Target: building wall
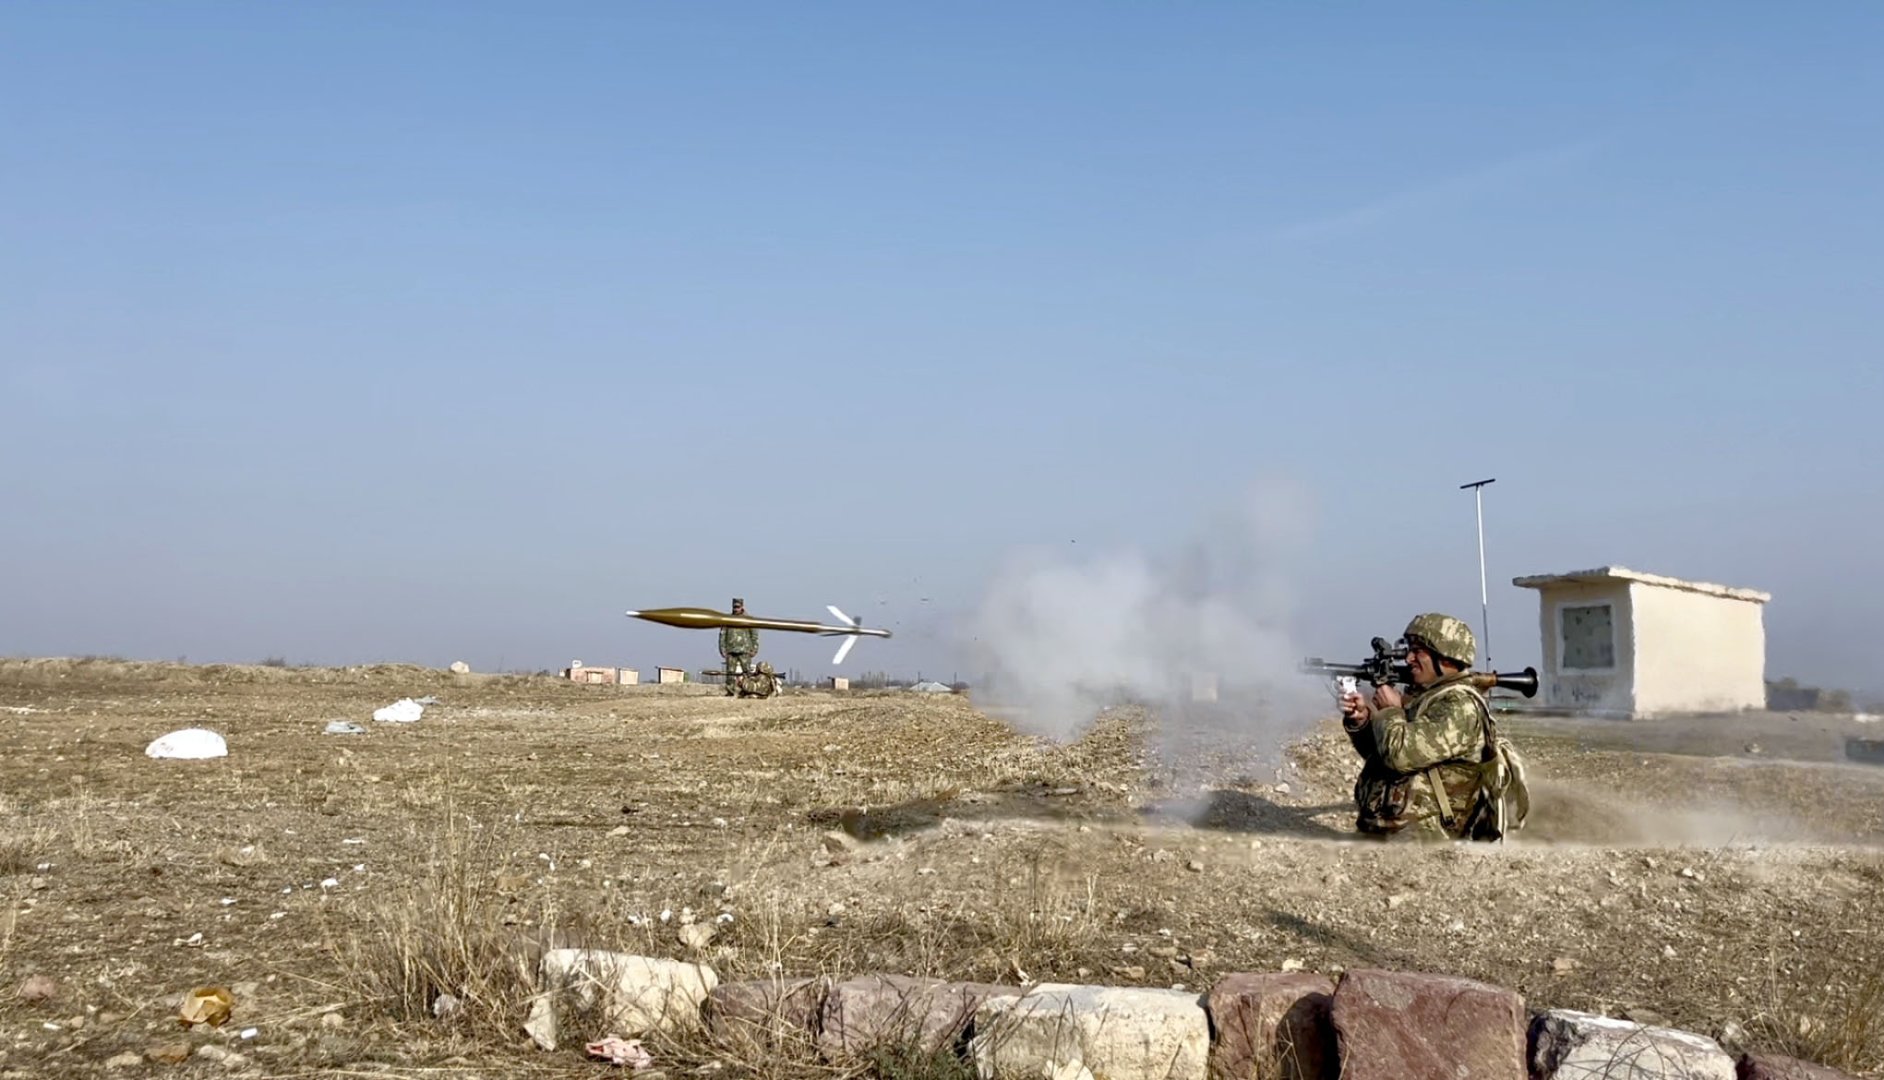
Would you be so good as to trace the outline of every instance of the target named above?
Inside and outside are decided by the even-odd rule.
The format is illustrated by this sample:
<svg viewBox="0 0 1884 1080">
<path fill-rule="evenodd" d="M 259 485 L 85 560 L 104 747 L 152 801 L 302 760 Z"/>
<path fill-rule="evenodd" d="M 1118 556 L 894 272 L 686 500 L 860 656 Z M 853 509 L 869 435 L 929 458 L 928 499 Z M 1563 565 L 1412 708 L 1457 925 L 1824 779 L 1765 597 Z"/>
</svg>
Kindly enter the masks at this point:
<svg viewBox="0 0 1884 1080">
<path fill-rule="evenodd" d="M 1630 589 L 1639 641 L 1635 678 L 1635 714 L 1647 717 L 1672 713 L 1726 711 L 1765 707 L 1763 604 L 1635 582 Z"/>
<path fill-rule="evenodd" d="M 1597 583 L 1567 583 L 1539 588 L 1543 665 L 1540 696 L 1547 707 L 1600 714 L 1629 715 L 1635 711 L 1636 642 L 1638 638 L 1628 581 L 1610 581 Z M 1607 605 L 1610 631 L 1607 667 L 1573 666 L 1592 661 L 1586 609 Z M 1586 628 L 1580 633 L 1574 628 L 1571 642 L 1564 639 L 1565 609 L 1572 609 L 1573 621 Z"/>
<path fill-rule="evenodd" d="M 671 668 L 657 668 L 657 684 L 676 684 L 685 682 L 685 669 Z"/>
</svg>

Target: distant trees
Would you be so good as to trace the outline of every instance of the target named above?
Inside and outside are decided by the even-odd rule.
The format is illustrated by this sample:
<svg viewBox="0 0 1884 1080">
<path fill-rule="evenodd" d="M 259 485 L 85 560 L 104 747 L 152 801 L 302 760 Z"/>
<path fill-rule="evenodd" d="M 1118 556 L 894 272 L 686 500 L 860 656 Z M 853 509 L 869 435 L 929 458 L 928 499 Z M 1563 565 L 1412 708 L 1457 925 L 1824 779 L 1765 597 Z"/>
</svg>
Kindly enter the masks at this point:
<svg viewBox="0 0 1884 1080">
<path fill-rule="evenodd" d="M 1802 685 L 1791 676 L 1780 679 L 1766 681 L 1767 708 L 1774 710 L 1820 711 L 1849 713 L 1855 711 L 1850 692 L 1845 690 L 1827 689 Z"/>
</svg>

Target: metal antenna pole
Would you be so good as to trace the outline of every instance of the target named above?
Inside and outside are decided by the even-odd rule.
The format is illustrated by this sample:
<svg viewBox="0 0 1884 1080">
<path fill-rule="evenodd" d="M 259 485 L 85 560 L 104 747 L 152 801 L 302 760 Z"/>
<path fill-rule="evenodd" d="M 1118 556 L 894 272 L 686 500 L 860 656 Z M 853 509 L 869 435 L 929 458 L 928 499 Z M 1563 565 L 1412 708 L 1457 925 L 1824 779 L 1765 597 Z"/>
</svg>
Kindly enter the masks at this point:
<svg viewBox="0 0 1884 1080">
<path fill-rule="evenodd" d="M 1481 589 L 1481 631 L 1484 641 L 1483 657 L 1485 670 L 1495 670 L 1491 662 L 1488 610 L 1488 595 L 1485 557 L 1482 502 L 1482 489 L 1495 481 L 1495 477 L 1460 486 L 1461 490 L 1470 489 L 1474 491 L 1477 514 L 1477 524 Z"/>
</svg>

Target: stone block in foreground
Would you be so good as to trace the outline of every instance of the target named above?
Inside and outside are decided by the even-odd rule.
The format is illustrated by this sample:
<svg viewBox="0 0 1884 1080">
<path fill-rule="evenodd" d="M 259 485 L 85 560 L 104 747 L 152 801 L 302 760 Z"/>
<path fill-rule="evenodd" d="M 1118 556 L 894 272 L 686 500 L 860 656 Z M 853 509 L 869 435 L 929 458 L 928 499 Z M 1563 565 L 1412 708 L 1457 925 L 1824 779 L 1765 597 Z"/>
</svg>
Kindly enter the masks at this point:
<svg viewBox="0 0 1884 1080">
<path fill-rule="evenodd" d="M 758 1035 L 772 1041 L 814 1037 L 819 1029 L 820 1015 L 831 985 L 827 978 L 802 977 L 725 983 L 714 988 L 708 996 L 703 1011 L 710 1030 L 718 1038 Z"/>
<path fill-rule="evenodd" d="M 524 1028 L 542 1049 L 555 1050 L 568 1006 L 598 1011 L 611 1033 L 630 1039 L 653 1031 L 680 1032 L 695 1028 L 701 1023 L 701 1005 L 719 982 L 716 973 L 705 965 L 598 950 L 550 949 L 543 953 L 538 970 L 544 990 L 534 998 Z"/>
<path fill-rule="evenodd" d="M 1552 1010 L 1541 1013 L 1531 1025 L 1531 1068 L 1537 1080 L 1736 1080 L 1736 1062 L 1714 1040 L 1688 1032 L 1569 1010 Z"/>
<path fill-rule="evenodd" d="M 1527 1015 L 1521 997 L 1511 990 L 1457 977 L 1363 969 L 1344 972 L 1331 1000 L 1330 1013 L 1343 1080 L 1528 1080 L 1525 1057 Z"/>
<path fill-rule="evenodd" d="M 1247 1080 L 1276 1077 L 1286 1080 L 1321 1080 L 1335 1075 L 1335 1047 L 1329 1012 L 1335 981 L 1324 975 L 1305 973 L 1234 973 L 1219 980 L 1206 995 L 1206 1007 L 1214 1033 L 1209 1069 L 1211 1080 Z"/>
<path fill-rule="evenodd" d="M 1019 994 L 1021 988 L 890 975 L 869 975 L 832 984 L 820 1012 L 818 1045 L 829 1056 L 858 1055 L 885 1044 L 906 1045 L 927 1052 L 953 1047 L 962 1039 L 981 1002 L 996 994 Z"/>
<path fill-rule="evenodd" d="M 1189 991 L 1041 983 L 1023 995 L 992 997 L 982 1004 L 975 1017 L 971 1051 L 980 1080 L 1047 1077 L 1058 1080 L 1206 1080 L 1211 1040 L 1209 1022 L 1201 996 Z"/>
</svg>

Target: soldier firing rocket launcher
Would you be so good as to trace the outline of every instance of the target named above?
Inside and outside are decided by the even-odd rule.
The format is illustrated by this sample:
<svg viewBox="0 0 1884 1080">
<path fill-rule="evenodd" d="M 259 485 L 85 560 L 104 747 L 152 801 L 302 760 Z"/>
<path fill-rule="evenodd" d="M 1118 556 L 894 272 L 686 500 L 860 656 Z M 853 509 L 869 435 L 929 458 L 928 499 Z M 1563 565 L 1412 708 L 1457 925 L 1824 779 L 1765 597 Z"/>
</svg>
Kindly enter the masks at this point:
<svg viewBox="0 0 1884 1080">
<path fill-rule="evenodd" d="M 822 636 L 844 636 L 845 640 L 832 660 L 833 666 L 839 665 L 860 636 L 890 638 L 893 634 L 888 629 L 867 628 L 834 606 L 826 607 L 843 625 L 836 626 L 800 620 L 770 619 L 741 614 L 731 614 L 699 607 L 679 607 L 625 612 L 627 616 L 680 628 L 697 629 L 742 628 L 818 634 Z"/>
<path fill-rule="evenodd" d="M 1385 638 L 1376 636 L 1371 641 L 1373 655 L 1355 664 L 1331 663 L 1317 657 L 1306 658 L 1297 669 L 1304 673 L 1327 675 L 1342 679 L 1364 680 L 1376 686 L 1393 685 L 1410 686 L 1413 680 L 1406 659 L 1408 650 L 1404 642 L 1388 642 Z M 1481 691 L 1488 692 L 1495 688 L 1519 691 L 1526 698 L 1534 697 L 1538 688 L 1538 676 L 1534 668 L 1527 667 L 1522 673 L 1473 672 L 1466 681 Z"/>
</svg>

